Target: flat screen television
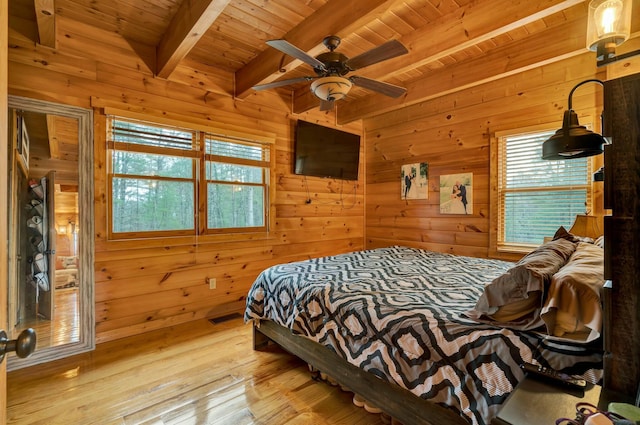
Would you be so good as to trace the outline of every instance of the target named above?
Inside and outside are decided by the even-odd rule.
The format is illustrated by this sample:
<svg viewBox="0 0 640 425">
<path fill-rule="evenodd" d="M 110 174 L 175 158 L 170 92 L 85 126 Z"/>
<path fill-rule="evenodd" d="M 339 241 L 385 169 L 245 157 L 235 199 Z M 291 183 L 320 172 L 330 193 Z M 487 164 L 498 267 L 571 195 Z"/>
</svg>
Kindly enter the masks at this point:
<svg viewBox="0 0 640 425">
<path fill-rule="evenodd" d="M 360 136 L 355 134 L 299 120 L 296 125 L 295 144 L 295 154 L 294 173 L 300 175 L 334 178 L 348 180 L 357 180 L 358 176 L 360 145 Z"/>
</svg>

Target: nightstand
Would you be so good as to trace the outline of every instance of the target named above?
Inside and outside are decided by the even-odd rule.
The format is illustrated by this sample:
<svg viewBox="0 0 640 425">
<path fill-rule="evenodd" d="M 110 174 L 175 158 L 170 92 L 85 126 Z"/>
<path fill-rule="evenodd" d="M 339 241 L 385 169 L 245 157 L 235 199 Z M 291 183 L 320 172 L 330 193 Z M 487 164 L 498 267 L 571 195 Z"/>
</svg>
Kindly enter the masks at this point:
<svg viewBox="0 0 640 425">
<path fill-rule="evenodd" d="M 569 387 L 547 383 L 539 379 L 528 376 L 520 382 L 504 403 L 497 416 L 490 424 L 495 425 L 554 425 L 556 419 L 564 417 L 573 419 L 576 415 L 575 403 L 584 402 L 599 406 L 601 387 L 596 385 L 588 384 L 585 391 L 573 389 Z"/>
</svg>

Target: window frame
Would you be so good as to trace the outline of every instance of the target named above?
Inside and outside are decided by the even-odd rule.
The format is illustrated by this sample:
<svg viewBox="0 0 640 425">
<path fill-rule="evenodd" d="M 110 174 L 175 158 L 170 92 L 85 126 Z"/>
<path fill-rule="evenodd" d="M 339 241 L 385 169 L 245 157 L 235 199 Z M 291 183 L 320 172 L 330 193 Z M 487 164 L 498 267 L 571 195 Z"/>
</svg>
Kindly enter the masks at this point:
<svg viewBox="0 0 640 425">
<path fill-rule="evenodd" d="M 273 146 L 276 135 L 250 134 L 233 129 L 222 129 L 194 123 L 172 120 L 154 120 L 154 117 L 142 116 L 138 114 L 120 113 L 105 108 L 106 164 L 107 173 L 106 180 L 107 228 L 108 240 L 155 239 L 169 237 L 206 237 L 211 238 L 222 237 L 226 240 L 231 239 L 256 239 L 268 236 L 270 230 L 273 226 L 272 201 L 275 195 L 273 186 L 274 160 Z M 114 174 L 113 169 L 113 156 L 115 151 L 123 151 L 156 154 L 170 154 L 177 157 L 192 158 L 192 178 L 149 176 L 136 176 L 142 179 L 173 181 L 192 181 L 194 186 L 194 212 L 193 227 L 189 229 L 124 232 L 114 232 L 113 227 L 113 179 L 117 177 L 132 177 L 126 174 Z M 208 158 L 214 158 L 223 163 L 258 166 L 262 168 L 262 183 L 258 184 L 264 191 L 263 211 L 264 225 L 255 227 L 243 227 L 212 229 L 207 229 L 207 191 L 206 166 Z M 157 147 L 140 144 L 117 142 L 111 139 L 112 120 L 138 123 L 154 127 L 171 128 L 192 133 L 192 148 L 188 150 Z M 263 156 L 261 161 L 248 160 L 226 156 L 207 154 L 204 141 L 208 137 L 224 142 L 239 143 L 260 147 Z"/>
<path fill-rule="evenodd" d="M 205 213 L 199 215 L 199 225 L 200 229 L 204 229 L 205 234 L 253 233 L 260 232 L 267 232 L 269 225 L 269 197 L 270 175 L 271 165 L 268 159 L 274 155 L 270 149 L 266 150 L 267 158 L 265 158 L 265 148 L 261 160 L 253 160 L 241 158 L 218 155 L 206 153 L 206 140 L 207 136 L 215 136 L 215 140 L 233 143 L 248 144 L 254 146 L 258 144 L 254 142 L 249 144 L 247 140 L 234 140 L 228 137 L 221 136 L 211 133 L 201 133 L 202 138 L 200 144 L 203 154 L 203 165 L 200 169 L 200 181 L 203 182 L 200 186 L 200 198 L 202 201 L 200 211 L 205 211 Z M 263 206 L 263 210 L 264 226 L 227 228 L 208 228 L 208 184 L 211 182 L 217 182 L 232 185 L 240 184 L 244 186 L 255 186 L 262 187 L 264 195 Z M 234 182 L 230 182 L 218 180 L 211 180 L 206 178 L 207 164 L 210 162 L 215 162 L 228 164 L 259 167 L 262 168 L 262 183 Z"/>
<path fill-rule="evenodd" d="M 489 252 L 493 257 L 500 258 L 514 259 L 535 249 L 540 244 L 532 244 L 509 242 L 503 240 L 505 232 L 502 214 L 505 208 L 504 201 L 506 192 L 514 192 L 514 190 L 501 191 L 501 179 L 503 178 L 502 157 L 505 148 L 502 141 L 511 136 L 521 136 L 549 132 L 553 132 L 563 124 L 558 122 L 494 132 L 491 136 L 490 147 L 491 154 L 490 159 L 490 200 L 492 208 L 490 214 L 490 241 Z M 591 177 L 595 168 L 594 157 L 587 157 L 587 181 L 585 185 L 560 186 L 532 188 L 523 189 L 522 191 L 537 191 L 582 189 L 586 189 L 586 199 L 585 212 L 593 211 L 595 201 L 594 186 Z M 588 116 L 581 121 L 590 122 Z M 591 124 L 586 124 L 586 128 L 591 128 Z M 553 237 L 552 233 L 548 237 Z"/>
</svg>

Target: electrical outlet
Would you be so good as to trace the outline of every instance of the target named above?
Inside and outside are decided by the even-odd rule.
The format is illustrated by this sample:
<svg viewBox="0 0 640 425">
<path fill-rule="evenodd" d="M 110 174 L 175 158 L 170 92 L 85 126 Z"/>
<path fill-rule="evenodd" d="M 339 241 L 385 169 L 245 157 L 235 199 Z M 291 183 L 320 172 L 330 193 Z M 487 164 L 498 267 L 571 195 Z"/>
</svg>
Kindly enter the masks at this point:
<svg viewBox="0 0 640 425">
<path fill-rule="evenodd" d="M 207 278 L 207 281 L 209 285 L 210 290 L 211 289 L 216 289 L 216 284 L 217 286 L 216 279 L 217 278 Z"/>
</svg>

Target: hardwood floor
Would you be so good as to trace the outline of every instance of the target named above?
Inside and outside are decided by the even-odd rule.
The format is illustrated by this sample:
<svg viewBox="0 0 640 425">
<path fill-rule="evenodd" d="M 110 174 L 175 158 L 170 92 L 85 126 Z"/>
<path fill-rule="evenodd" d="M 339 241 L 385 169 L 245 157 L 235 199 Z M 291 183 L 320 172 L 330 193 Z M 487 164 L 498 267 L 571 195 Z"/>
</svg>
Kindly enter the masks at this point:
<svg viewBox="0 0 640 425">
<path fill-rule="evenodd" d="M 30 327 L 36 331 L 38 348 L 48 347 L 61 345 L 79 341 L 79 331 L 80 327 L 79 320 L 79 291 L 77 287 L 57 289 L 55 289 L 55 309 L 53 317 L 53 321 L 37 318 L 24 321 L 18 328 L 20 330 Z M 16 331 L 13 339 L 20 333 Z"/>
<path fill-rule="evenodd" d="M 95 351 L 45 364 L 10 372 L 7 379 L 7 424 L 23 424 L 178 425 L 227 424 L 327 425 L 331 424 L 374 425 L 389 423 L 388 417 L 370 413 L 353 405 L 352 394 L 312 378 L 305 363 L 273 345 L 264 351 L 253 351 L 252 346 L 252 329 L 238 317 L 214 324 L 201 320 L 138 336 L 100 344 Z"/>
</svg>

